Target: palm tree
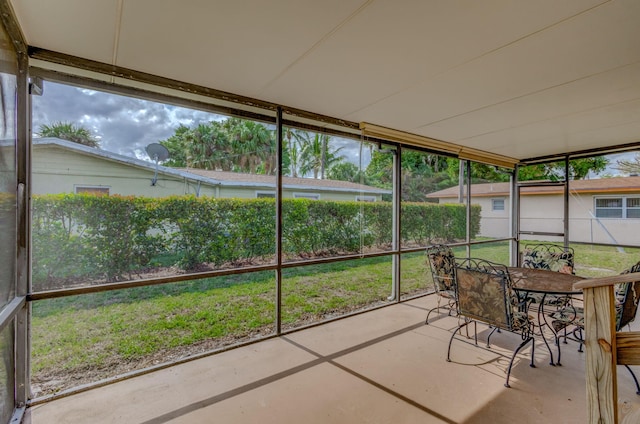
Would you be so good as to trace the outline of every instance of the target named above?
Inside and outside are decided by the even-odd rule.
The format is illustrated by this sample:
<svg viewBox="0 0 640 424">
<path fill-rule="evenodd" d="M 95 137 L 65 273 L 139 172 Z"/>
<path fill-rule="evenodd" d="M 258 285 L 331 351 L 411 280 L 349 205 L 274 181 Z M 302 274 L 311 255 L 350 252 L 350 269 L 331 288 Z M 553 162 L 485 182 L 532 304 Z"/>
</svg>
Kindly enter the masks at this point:
<svg viewBox="0 0 640 424">
<path fill-rule="evenodd" d="M 188 147 L 186 155 L 186 161 L 187 167 L 211 170 L 216 170 L 231 171 L 233 163 L 228 154 L 229 141 L 226 133 L 222 130 L 219 122 L 212 122 L 209 124 L 202 124 L 185 134 L 186 144 Z"/>
<path fill-rule="evenodd" d="M 345 158 L 337 153 L 343 148 L 332 149 L 329 144 L 330 140 L 330 136 L 325 134 L 311 133 L 304 131 L 297 131 L 293 133 L 300 146 L 300 155 L 299 159 L 300 167 L 300 173 L 304 175 L 312 171 L 315 179 L 317 179 L 319 175 L 321 179 L 325 179 L 325 171 L 335 164 L 342 162 Z"/>
<path fill-rule="evenodd" d="M 188 148 L 186 145 L 185 135 L 192 130 L 188 127 L 182 124 L 175 130 L 175 134 L 165 140 L 158 141 L 160 144 L 167 148 L 169 152 L 169 159 L 162 164 L 165 166 L 180 168 L 187 167 L 187 160 L 186 160 Z"/>
<path fill-rule="evenodd" d="M 99 147 L 99 141 L 93 137 L 88 129 L 80 126 L 76 126 L 71 123 L 65 122 L 57 122 L 51 125 L 41 125 L 37 135 L 41 137 L 55 137 L 69 141 L 96 148 Z"/>
<path fill-rule="evenodd" d="M 236 118 L 230 118 L 224 122 L 223 126 L 230 140 L 230 154 L 236 156 L 235 160 L 238 171 L 243 172 L 256 173 L 258 168 L 262 168 L 263 173 L 270 175 L 274 174 L 275 170 L 275 136 L 274 131 L 268 129 L 265 125 L 253 121 L 243 120 Z"/>
<path fill-rule="evenodd" d="M 299 144 L 298 140 L 294 137 L 294 133 L 293 129 L 288 127 L 283 128 L 284 133 L 284 137 L 283 137 L 286 141 L 285 147 L 289 162 L 289 175 L 292 177 L 298 177 L 298 171 L 300 159 L 300 153 Z"/>
</svg>

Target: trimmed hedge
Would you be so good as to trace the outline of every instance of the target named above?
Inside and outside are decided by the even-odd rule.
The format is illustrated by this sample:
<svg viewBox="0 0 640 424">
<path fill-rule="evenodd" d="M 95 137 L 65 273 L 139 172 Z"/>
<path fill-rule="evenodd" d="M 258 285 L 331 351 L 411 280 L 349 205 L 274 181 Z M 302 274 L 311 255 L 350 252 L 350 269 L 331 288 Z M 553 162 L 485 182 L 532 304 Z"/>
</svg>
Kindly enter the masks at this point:
<svg viewBox="0 0 640 424">
<path fill-rule="evenodd" d="M 48 287 L 50 281 L 64 279 L 103 279 L 114 281 L 130 278 L 132 273 L 140 272 L 146 268 L 159 266 L 159 258 L 170 258 L 170 264 L 184 270 L 192 270 L 203 265 L 217 267 L 273 258 L 275 254 L 275 199 L 216 199 L 204 197 L 182 196 L 160 198 L 59 194 L 34 196 L 32 220 L 34 286 Z M 391 243 L 392 206 L 386 202 L 371 203 L 283 199 L 283 254 L 294 257 L 308 257 L 328 254 L 357 253 L 363 248 L 389 247 Z M 402 238 L 404 243 L 425 245 L 433 241 L 449 241 L 465 239 L 465 206 L 456 204 L 402 203 Z M 473 238 L 479 231 L 480 207 L 473 204 L 471 229 Z"/>
</svg>

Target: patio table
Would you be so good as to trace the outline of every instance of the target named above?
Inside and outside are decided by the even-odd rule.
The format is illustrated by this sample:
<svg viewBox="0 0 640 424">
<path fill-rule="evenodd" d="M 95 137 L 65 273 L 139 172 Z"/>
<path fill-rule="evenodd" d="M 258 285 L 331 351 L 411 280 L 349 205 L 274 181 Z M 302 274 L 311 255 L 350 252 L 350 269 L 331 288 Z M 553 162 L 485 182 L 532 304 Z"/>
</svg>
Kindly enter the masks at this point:
<svg viewBox="0 0 640 424">
<path fill-rule="evenodd" d="M 574 289 L 573 284 L 586 278 L 575 275 L 542 269 L 515 267 L 508 267 L 508 271 L 511 277 L 513 283 L 513 287 L 518 293 L 520 299 L 526 299 L 528 293 L 534 292 L 544 294 L 538 308 L 538 326 L 540 330 L 540 335 L 547 347 L 549 347 L 548 343 L 544 335 L 544 327 L 549 328 L 557 341 L 557 334 L 552 327 L 547 321 L 547 316 L 544 312 L 546 295 L 574 295 L 583 293 L 580 289 Z M 551 365 L 561 365 L 560 360 L 561 355 L 559 342 L 558 344 L 558 360 L 555 364 L 550 349 L 549 350 L 551 356 L 550 361 Z M 530 305 L 526 303 L 527 309 Z"/>
<path fill-rule="evenodd" d="M 516 267 L 507 267 L 512 280 L 514 289 L 519 291 L 528 292 L 534 292 L 546 294 L 553 294 L 564 295 L 581 294 L 582 290 L 577 290 L 573 288 L 573 284 L 586 278 L 585 277 L 553 271 L 541 269 Z"/>
</svg>

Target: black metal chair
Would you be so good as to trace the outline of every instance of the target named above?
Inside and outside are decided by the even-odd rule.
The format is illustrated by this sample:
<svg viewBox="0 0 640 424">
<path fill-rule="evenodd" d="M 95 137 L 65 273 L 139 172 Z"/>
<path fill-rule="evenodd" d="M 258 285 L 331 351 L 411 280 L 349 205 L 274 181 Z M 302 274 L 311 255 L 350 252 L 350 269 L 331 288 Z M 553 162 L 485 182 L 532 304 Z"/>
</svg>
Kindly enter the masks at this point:
<svg viewBox="0 0 640 424">
<path fill-rule="evenodd" d="M 538 243 L 540 244 L 525 245 L 521 255 L 521 267 L 526 268 L 542 269 L 569 274 L 575 274 L 575 269 L 574 258 L 575 256 L 573 248 L 547 243 Z M 551 295 L 546 295 L 539 293 L 529 293 L 528 297 L 531 302 L 541 304 L 543 301 L 545 305 L 565 306 L 571 298 L 567 296 Z"/>
<path fill-rule="evenodd" d="M 436 310 L 447 310 L 449 317 L 456 308 L 455 286 L 456 282 L 455 273 L 455 257 L 450 247 L 446 245 L 433 245 L 426 248 L 427 263 L 429 263 L 437 299 L 437 306 L 429 310 L 424 324 L 428 324 L 430 314 Z M 445 304 L 441 305 L 444 300 Z"/>
<path fill-rule="evenodd" d="M 573 248 L 546 243 L 538 243 L 540 244 L 525 245 L 521 257 L 521 266 L 527 268 L 544 269 L 569 274 L 575 274 L 574 256 L 575 256 Z"/>
<path fill-rule="evenodd" d="M 638 310 L 638 304 L 640 300 L 640 281 L 636 281 L 616 284 L 614 288 L 615 292 L 616 332 L 620 331 L 634 321 Z M 578 351 L 582 352 L 583 341 L 582 332 L 584 329 L 584 308 L 572 305 L 568 305 L 548 315 L 552 318 L 552 325 L 556 334 L 567 327 L 574 326 L 572 333 L 573 339 L 579 342 L 579 346 Z M 630 373 L 636 385 L 636 394 L 640 395 L 640 383 L 632 370 L 628 365 L 624 365 Z M 640 272 L 640 261 L 634 265 L 621 273 L 621 275 L 638 272 Z M 570 338 L 566 333 L 562 336 L 557 336 L 556 343 L 559 343 L 559 339 L 565 339 Z"/>
<path fill-rule="evenodd" d="M 522 341 L 513 353 L 508 367 L 505 386 L 509 387 L 509 379 L 513 363 L 516 355 L 527 343 L 532 342 L 531 360 L 530 366 L 535 368 L 534 359 L 535 344 L 533 337 L 533 330 L 534 324 L 527 313 L 526 303 L 521 303 L 513 288 L 511 279 L 506 266 L 480 259 L 470 258 L 459 261 L 456 265 L 456 279 L 457 309 L 459 317 L 464 317 L 464 320 L 453 333 L 448 346 L 447 361 L 451 361 L 450 356 L 452 343 L 455 336 L 461 329 L 473 322 L 475 327 L 479 321 L 493 327 L 487 339 L 487 347 L 490 347 L 490 337 L 498 328 L 521 335 Z M 477 327 L 475 334 L 475 343 L 477 344 Z"/>
</svg>

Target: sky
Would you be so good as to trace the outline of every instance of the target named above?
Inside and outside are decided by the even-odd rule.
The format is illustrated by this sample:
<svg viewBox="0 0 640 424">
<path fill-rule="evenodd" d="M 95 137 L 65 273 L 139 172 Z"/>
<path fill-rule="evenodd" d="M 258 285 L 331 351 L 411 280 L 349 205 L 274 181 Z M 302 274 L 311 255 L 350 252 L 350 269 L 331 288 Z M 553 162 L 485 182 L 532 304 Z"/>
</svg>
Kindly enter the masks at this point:
<svg viewBox="0 0 640 424">
<path fill-rule="evenodd" d="M 124 155 L 144 160 L 149 160 L 145 150 L 146 145 L 164 140 L 173 135 L 175 131 L 181 124 L 191 127 L 226 118 L 224 116 L 196 110 L 81 88 L 45 81 L 43 96 L 32 96 L 33 110 L 33 130 L 35 138 L 42 125 L 51 125 L 57 122 L 68 122 L 88 129 L 100 143 L 100 148 Z M 341 151 L 346 160 L 358 165 L 359 161 L 359 143 L 349 140 L 333 137 L 332 142 L 336 148 L 343 147 Z M 363 149 L 363 167 L 367 166 L 369 159 L 369 149 Z"/>
<path fill-rule="evenodd" d="M 222 119 L 219 115 L 148 101 L 49 82 L 45 82 L 43 96 L 33 96 L 33 131 L 35 136 L 42 125 L 51 125 L 57 122 L 67 122 L 87 128 L 100 142 L 100 148 L 121 154 L 146 159 L 145 147 L 151 143 L 156 143 L 171 136 L 180 124 L 193 127 L 199 124 Z"/>
</svg>

